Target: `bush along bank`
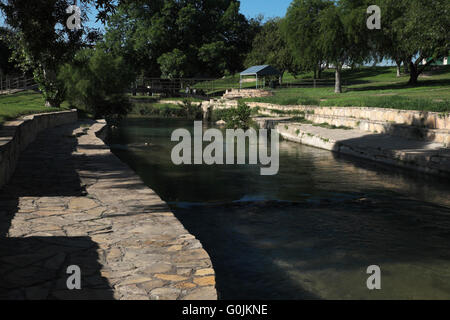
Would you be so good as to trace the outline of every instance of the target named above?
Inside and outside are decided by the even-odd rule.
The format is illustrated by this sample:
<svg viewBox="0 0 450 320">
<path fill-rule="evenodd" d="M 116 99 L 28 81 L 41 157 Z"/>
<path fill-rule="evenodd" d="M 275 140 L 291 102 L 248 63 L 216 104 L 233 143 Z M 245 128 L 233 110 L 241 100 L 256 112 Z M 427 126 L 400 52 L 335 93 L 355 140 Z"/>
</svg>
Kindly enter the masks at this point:
<svg viewBox="0 0 450 320">
<path fill-rule="evenodd" d="M 188 100 L 183 100 L 181 104 L 161 103 L 144 103 L 134 104 L 134 106 L 131 115 L 134 116 L 140 116 L 160 118 L 183 118 L 195 120 L 201 120 L 203 117 L 203 112 L 201 106 L 192 102 Z"/>
</svg>

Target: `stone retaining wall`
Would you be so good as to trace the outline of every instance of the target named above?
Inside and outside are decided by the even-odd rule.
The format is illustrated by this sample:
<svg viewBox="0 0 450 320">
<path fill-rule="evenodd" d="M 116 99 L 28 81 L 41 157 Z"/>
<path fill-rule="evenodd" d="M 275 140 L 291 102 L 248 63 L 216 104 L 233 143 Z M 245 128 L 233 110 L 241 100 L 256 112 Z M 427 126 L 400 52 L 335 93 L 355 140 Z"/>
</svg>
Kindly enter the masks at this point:
<svg viewBox="0 0 450 320">
<path fill-rule="evenodd" d="M 285 106 L 267 103 L 251 102 L 246 103 L 252 108 L 259 108 L 261 115 L 272 117 L 294 116 L 303 114 L 307 120 L 317 124 L 326 123 L 339 127 L 343 126 L 373 133 L 383 133 L 410 139 L 435 142 L 440 143 L 447 147 L 450 147 L 450 115 L 445 113 L 378 108 L 356 107 L 327 107 L 295 105 Z M 234 100 L 222 100 L 212 100 L 203 104 L 205 115 L 210 115 L 214 109 L 225 109 L 237 107 L 238 102 Z"/>
<path fill-rule="evenodd" d="M 419 111 L 382 108 L 352 107 L 329 107 L 307 106 L 297 105 L 299 106 L 284 106 L 267 103 L 249 102 L 248 105 L 253 108 L 258 107 L 270 111 L 293 112 L 298 112 L 313 113 L 317 115 L 340 117 L 344 117 L 363 120 L 379 121 L 419 127 L 424 127 L 430 129 L 445 129 L 450 130 L 450 114 L 446 113 Z"/>
<path fill-rule="evenodd" d="M 249 98 L 264 97 L 273 96 L 273 92 L 265 90 L 255 89 L 234 89 L 230 90 L 227 90 L 225 94 L 223 96 L 224 99 L 234 99 Z"/>
<path fill-rule="evenodd" d="M 253 102 L 246 102 L 252 108 L 261 108 L 263 113 L 274 116 L 281 115 L 284 111 L 288 116 L 289 112 L 293 114 L 302 112 L 316 115 L 338 117 L 343 117 L 361 120 L 365 120 L 385 122 L 402 125 L 407 125 L 431 129 L 450 130 L 450 113 L 444 113 L 408 110 L 403 110 L 384 108 L 352 107 L 323 107 L 315 106 L 293 105 L 285 106 L 267 103 Z M 208 103 L 208 107 L 213 107 L 219 109 L 237 107 L 237 101 L 220 99 L 222 100 L 212 100 Z"/>
<path fill-rule="evenodd" d="M 164 104 L 183 105 L 184 105 L 184 101 L 182 100 L 163 100 L 165 99 L 161 100 L 160 99 L 159 103 Z M 202 102 L 195 101 L 191 103 L 193 104 L 191 105 L 202 105 Z"/>
<path fill-rule="evenodd" d="M 34 141 L 37 135 L 44 130 L 65 124 L 76 122 L 78 117 L 76 109 L 62 112 L 49 113 L 26 116 L 14 121 L 5 122 L 0 129 L 0 188 L 6 184 L 14 173 L 20 154 L 32 141 Z"/>
</svg>

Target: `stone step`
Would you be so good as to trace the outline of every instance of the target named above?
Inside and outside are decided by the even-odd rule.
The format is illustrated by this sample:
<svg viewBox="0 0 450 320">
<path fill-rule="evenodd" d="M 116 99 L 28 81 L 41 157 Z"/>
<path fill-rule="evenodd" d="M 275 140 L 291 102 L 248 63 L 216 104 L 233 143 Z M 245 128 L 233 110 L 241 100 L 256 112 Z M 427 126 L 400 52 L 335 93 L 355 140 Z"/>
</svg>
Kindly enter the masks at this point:
<svg viewBox="0 0 450 320">
<path fill-rule="evenodd" d="M 443 144 L 448 147 L 450 146 L 450 130 L 444 129 L 431 129 L 409 125 L 399 124 L 392 122 L 381 121 L 362 119 L 357 119 L 349 117 L 311 114 L 305 114 L 306 119 L 316 124 L 322 124 L 326 123 L 338 127 L 346 127 L 355 128 L 364 131 L 375 133 L 382 133 L 414 140 L 429 141 Z"/>
</svg>

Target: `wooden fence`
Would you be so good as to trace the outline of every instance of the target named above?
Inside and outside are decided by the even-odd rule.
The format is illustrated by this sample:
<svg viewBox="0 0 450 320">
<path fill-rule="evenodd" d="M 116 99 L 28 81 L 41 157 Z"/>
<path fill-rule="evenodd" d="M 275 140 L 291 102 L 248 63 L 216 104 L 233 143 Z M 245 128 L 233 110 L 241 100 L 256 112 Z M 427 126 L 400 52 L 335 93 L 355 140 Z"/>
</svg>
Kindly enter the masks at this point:
<svg viewBox="0 0 450 320">
<path fill-rule="evenodd" d="M 16 77 L 12 77 L 0 75 L 0 94 L 7 94 L 11 93 L 30 89 L 35 88 L 36 84 L 33 78 L 28 78 L 25 76 Z"/>
</svg>

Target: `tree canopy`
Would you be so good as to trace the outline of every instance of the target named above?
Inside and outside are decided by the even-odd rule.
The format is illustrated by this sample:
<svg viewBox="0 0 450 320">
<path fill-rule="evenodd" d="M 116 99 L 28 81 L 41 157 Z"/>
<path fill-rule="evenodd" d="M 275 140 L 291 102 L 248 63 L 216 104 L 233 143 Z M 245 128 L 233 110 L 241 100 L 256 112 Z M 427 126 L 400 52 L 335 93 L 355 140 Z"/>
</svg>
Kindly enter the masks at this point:
<svg viewBox="0 0 450 320">
<path fill-rule="evenodd" d="M 253 46 L 252 50 L 248 55 L 245 63 L 247 68 L 248 66 L 268 64 L 278 69 L 283 75 L 287 70 L 295 75 L 298 71 L 298 67 L 295 63 L 294 57 L 288 47 L 283 28 L 284 20 L 279 18 L 270 19 L 264 23 L 259 33 L 255 37 L 252 44 Z"/>
<path fill-rule="evenodd" d="M 108 20 L 108 25 L 104 43 L 106 48 L 126 57 L 130 63 L 138 70 L 150 76 L 157 76 L 182 75 L 187 77 L 202 76 L 220 76 L 226 71 L 233 73 L 242 69 L 244 60 L 251 46 L 251 42 L 259 24 L 247 19 L 240 12 L 240 2 L 235 0 L 157 0 L 123 3 L 118 6 L 117 10 Z"/>
<path fill-rule="evenodd" d="M 87 27 L 77 31 L 72 31 L 67 28 L 66 24 L 69 14 L 65 11 L 72 2 L 67 0 L 36 0 L 32 1 L 22 0 L 1 0 L 0 7 L 6 17 L 6 21 L 13 31 L 9 35 L 8 44 L 13 53 L 13 57 L 18 65 L 25 71 L 32 71 L 35 79 L 43 93 L 47 105 L 58 107 L 63 100 L 64 94 L 61 86 L 56 79 L 58 67 L 73 57 L 78 49 L 82 47 L 84 40 L 96 40 L 95 33 L 91 33 Z"/>
<path fill-rule="evenodd" d="M 10 36 L 10 31 L 5 28 L 0 27 L 0 76 L 1 74 L 5 74 L 7 75 L 16 71 L 16 69 L 14 63 L 9 60 L 12 56 L 12 51 L 9 47 L 7 40 Z"/>
<path fill-rule="evenodd" d="M 284 32 L 290 53 L 294 58 L 297 64 L 304 70 L 310 70 L 319 71 L 319 78 L 322 66 L 325 62 L 325 53 L 321 44 L 321 39 L 318 33 L 320 26 L 320 22 L 319 17 L 323 10 L 332 6 L 332 2 L 325 0 L 294 0 L 291 4 L 287 12 L 284 27 Z"/>
<path fill-rule="evenodd" d="M 448 0 L 435 0 L 431 1 L 413 0 L 378 0 L 373 2 L 378 4 L 382 10 L 382 27 L 375 42 L 376 46 L 376 50 L 381 56 L 398 61 L 402 60 L 409 65 L 410 75 L 410 84 L 416 84 L 419 76 L 431 63 L 438 59 L 448 55 L 450 51 L 450 35 L 448 31 L 450 28 L 450 8 Z M 420 65 L 424 59 L 428 61 L 427 65 Z"/>
</svg>

